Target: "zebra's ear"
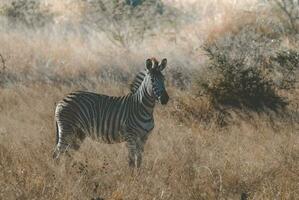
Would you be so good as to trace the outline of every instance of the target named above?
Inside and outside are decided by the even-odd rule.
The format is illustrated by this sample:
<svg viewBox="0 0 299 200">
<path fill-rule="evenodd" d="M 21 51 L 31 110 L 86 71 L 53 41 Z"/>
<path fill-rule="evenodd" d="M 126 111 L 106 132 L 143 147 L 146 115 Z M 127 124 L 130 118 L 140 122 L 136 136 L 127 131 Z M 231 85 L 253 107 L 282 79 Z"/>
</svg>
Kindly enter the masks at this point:
<svg viewBox="0 0 299 200">
<path fill-rule="evenodd" d="M 164 69 L 167 65 L 167 60 L 165 57 L 161 62 L 159 66 L 159 70 L 161 71 L 165 70 Z"/>
<path fill-rule="evenodd" d="M 151 59 L 147 59 L 146 62 L 146 68 L 149 70 L 153 69 L 152 68 L 152 60 Z"/>
</svg>

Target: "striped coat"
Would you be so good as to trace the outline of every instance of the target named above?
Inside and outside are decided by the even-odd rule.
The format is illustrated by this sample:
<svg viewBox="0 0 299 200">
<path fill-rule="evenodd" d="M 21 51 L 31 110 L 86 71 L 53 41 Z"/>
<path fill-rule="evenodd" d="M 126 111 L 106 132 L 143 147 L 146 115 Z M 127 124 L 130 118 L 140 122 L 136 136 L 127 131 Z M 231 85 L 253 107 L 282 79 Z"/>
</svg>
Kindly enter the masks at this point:
<svg viewBox="0 0 299 200">
<path fill-rule="evenodd" d="M 131 86 L 131 91 L 128 95 L 119 97 L 110 96 L 83 91 L 73 92 L 68 95 L 57 104 L 55 112 L 55 117 L 57 129 L 56 148 L 53 157 L 58 158 L 61 153 L 65 152 L 68 148 L 79 149 L 81 143 L 86 137 L 90 137 L 95 140 L 110 144 L 113 143 L 126 142 L 128 147 L 129 157 L 129 166 L 134 167 L 139 167 L 141 163 L 143 147 L 151 131 L 154 127 L 154 120 L 153 113 L 155 105 L 155 101 L 159 100 L 162 104 L 166 104 L 168 100 L 168 95 L 165 89 L 164 82 L 164 78 L 161 72 L 166 67 L 166 58 L 160 64 L 154 59 L 148 59 L 146 63 L 146 71 L 138 73 Z"/>
</svg>

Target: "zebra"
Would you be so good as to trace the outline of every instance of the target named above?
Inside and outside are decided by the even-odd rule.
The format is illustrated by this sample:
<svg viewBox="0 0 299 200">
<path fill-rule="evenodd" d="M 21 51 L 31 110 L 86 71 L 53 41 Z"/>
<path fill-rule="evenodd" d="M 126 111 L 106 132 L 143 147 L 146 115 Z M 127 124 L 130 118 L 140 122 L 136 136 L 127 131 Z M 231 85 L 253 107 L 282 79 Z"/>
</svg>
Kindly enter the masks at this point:
<svg viewBox="0 0 299 200">
<path fill-rule="evenodd" d="M 156 101 L 160 102 L 162 105 L 166 105 L 169 99 L 168 93 L 165 88 L 163 71 L 168 63 L 166 57 L 159 63 L 154 57 L 146 60 L 146 69 L 138 73 L 135 78 L 130 87 L 130 93 L 124 96 L 110 96 L 84 91 L 79 91 L 71 93 L 57 103 L 55 111 L 56 133 L 56 145 L 53 156 L 54 159 L 58 159 L 60 154 L 65 152 L 69 149 L 79 150 L 80 145 L 87 136 L 94 140 L 110 144 L 125 142 L 128 150 L 128 163 L 130 168 L 139 168 L 142 161 L 142 155 L 147 139 L 154 127 L 154 120 L 153 113 Z"/>
</svg>

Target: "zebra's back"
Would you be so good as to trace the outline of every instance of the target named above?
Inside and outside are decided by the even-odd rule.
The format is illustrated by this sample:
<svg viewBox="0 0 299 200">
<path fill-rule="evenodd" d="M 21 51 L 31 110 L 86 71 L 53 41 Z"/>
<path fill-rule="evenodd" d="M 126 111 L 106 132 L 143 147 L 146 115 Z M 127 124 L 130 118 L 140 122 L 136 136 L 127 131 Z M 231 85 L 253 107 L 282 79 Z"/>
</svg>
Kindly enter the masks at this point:
<svg viewBox="0 0 299 200">
<path fill-rule="evenodd" d="M 116 97 L 112 96 L 103 95 L 90 92 L 77 91 L 77 92 L 71 93 L 58 103 L 57 105 L 55 114 L 57 123 L 58 123 L 59 131 L 67 132 L 71 135 L 79 132 L 85 136 L 89 136 L 96 140 L 105 142 L 106 143 L 113 143 L 122 142 L 124 139 L 121 130 L 125 123 L 128 113 L 127 105 L 129 96 Z"/>
</svg>

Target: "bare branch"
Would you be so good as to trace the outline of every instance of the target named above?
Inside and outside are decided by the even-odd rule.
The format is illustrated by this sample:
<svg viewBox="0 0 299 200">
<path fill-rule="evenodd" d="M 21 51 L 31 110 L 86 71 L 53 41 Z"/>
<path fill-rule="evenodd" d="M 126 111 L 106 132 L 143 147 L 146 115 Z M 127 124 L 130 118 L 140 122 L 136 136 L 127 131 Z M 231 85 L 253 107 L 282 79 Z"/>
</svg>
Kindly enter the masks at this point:
<svg viewBox="0 0 299 200">
<path fill-rule="evenodd" d="M 291 30 L 295 32 L 296 34 L 298 31 L 298 30 L 296 26 L 296 21 L 299 17 L 299 16 L 296 16 L 296 9 L 297 5 L 295 5 L 293 0 L 272 0 L 273 3 L 277 5 L 286 16 L 287 16 Z M 297 3 L 299 4 L 299 0 Z"/>
<path fill-rule="evenodd" d="M 1 53 L 0 52 L 0 56 L 2 64 L 2 71 L 4 72 L 6 68 L 6 65 L 5 60 Z"/>
<path fill-rule="evenodd" d="M 288 0 L 291 6 L 294 8 L 295 4 L 294 6 L 295 2 L 294 4 L 295 0 Z"/>
</svg>

